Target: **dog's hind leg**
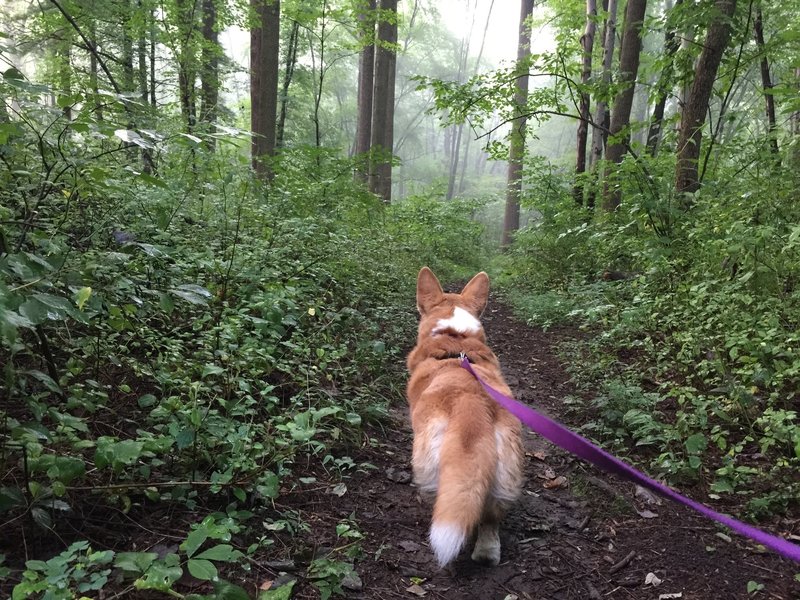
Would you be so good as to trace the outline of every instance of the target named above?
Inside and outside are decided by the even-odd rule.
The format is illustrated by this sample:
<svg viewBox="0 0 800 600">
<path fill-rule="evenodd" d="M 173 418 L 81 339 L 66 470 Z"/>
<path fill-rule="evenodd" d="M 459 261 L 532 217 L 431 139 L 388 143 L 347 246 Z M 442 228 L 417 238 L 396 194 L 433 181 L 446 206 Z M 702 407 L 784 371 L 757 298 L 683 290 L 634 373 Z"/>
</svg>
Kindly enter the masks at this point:
<svg viewBox="0 0 800 600">
<path fill-rule="evenodd" d="M 482 519 L 477 531 L 477 539 L 471 557 L 473 561 L 492 566 L 499 564 L 501 555 L 501 547 L 499 535 L 499 524 L 505 511 L 494 499 L 490 497 L 487 502 Z"/>
</svg>

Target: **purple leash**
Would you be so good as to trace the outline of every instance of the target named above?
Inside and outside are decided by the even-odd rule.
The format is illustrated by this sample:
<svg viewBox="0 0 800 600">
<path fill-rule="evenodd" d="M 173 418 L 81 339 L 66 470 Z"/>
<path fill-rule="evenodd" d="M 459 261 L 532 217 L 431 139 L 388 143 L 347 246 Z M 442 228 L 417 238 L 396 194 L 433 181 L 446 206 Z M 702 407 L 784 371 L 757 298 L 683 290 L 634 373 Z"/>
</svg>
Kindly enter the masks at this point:
<svg viewBox="0 0 800 600">
<path fill-rule="evenodd" d="M 581 436 L 533 409 L 501 393 L 485 383 L 475 371 L 467 358 L 462 353 L 461 366 L 473 375 L 491 397 L 528 427 L 554 444 L 611 473 L 618 475 L 693 509 L 703 515 L 722 524 L 772 550 L 784 557 L 800 563 L 800 546 L 715 511 L 698 502 L 685 497 L 663 484 L 649 477 L 600 448 Z"/>
</svg>

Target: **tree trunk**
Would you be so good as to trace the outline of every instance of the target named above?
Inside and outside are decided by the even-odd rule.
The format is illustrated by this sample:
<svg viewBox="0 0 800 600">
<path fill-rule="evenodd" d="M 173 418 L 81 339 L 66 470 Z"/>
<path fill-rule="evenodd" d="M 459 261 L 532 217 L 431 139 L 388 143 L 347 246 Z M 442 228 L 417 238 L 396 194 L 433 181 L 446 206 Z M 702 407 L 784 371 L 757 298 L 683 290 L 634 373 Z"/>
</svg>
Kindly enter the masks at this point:
<svg viewBox="0 0 800 600">
<path fill-rule="evenodd" d="M 217 106 L 219 98 L 219 66 L 221 50 L 217 28 L 217 14 L 215 0 L 202 0 L 202 28 L 203 44 L 201 54 L 201 101 L 200 118 L 205 127 L 206 133 L 214 134 L 218 111 Z M 212 153 L 215 149 L 215 138 L 211 135 L 206 138 L 205 145 Z"/>
<path fill-rule="evenodd" d="M 134 92 L 136 88 L 134 73 L 134 57 L 132 33 L 133 11 L 129 0 L 125 0 L 123 4 L 123 13 L 121 27 L 121 38 L 122 50 L 121 55 L 123 71 L 122 84 L 124 92 L 129 93 Z"/>
<path fill-rule="evenodd" d="M 628 0 L 625 16 L 622 41 L 620 46 L 619 83 L 625 86 L 617 96 L 612 109 L 609 130 L 610 142 L 606 150 L 607 165 L 605 175 L 603 201 L 603 208 L 607 211 L 615 211 L 621 203 L 621 193 L 618 186 L 609 181 L 613 166 L 620 164 L 627 148 L 629 136 L 628 129 L 638 70 L 641 46 L 641 31 L 646 9 L 646 0 Z"/>
<path fill-rule="evenodd" d="M 583 205 L 584 188 L 582 176 L 586 169 L 586 156 L 590 110 L 590 94 L 585 88 L 580 94 L 579 119 L 577 134 L 576 178 L 573 189 L 573 195 L 578 205 Z M 586 21 L 584 33 L 581 39 L 583 54 L 581 82 L 583 86 L 588 86 L 592 73 L 592 57 L 596 27 L 597 5 L 595 0 L 586 0 Z"/>
<path fill-rule="evenodd" d="M 672 85 L 673 75 L 673 60 L 677 51 L 680 46 L 680 42 L 676 34 L 675 26 L 668 28 L 665 33 L 664 52 L 667 62 L 666 66 L 659 76 L 655 91 L 656 99 L 647 136 L 646 153 L 652 157 L 656 157 L 663 127 L 663 121 L 667 98 Z M 683 0 L 676 0 L 673 8 L 669 10 L 666 16 L 669 21 L 669 12 L 682 5 Z"/>
<path fill-rule="evenodd" d="M 520 0 L 520 19 L 518 32 L 517 71 L 517 79 L 514 103 L 517 116 L 511 125 L 507 180 L 507 192 L 501 246 L 506 247 L 510 245 L 513 234 L 519 229 L 520 207 L 519 203 L 521 195 L 527 119 L 525 113 L 527 104 L 529 72 L 528 59 L 530 55 L 531 30 L 529 21 L 533 11 L 534 0 Z"/>
<path fill-rule="evenodd" d="M 375 61 L 375 18 L 376 0 L 367 0 L 365 7 L 358 16 L 359 26 L 359 40 L 363 46 L 359 56 L 359 63 L 357 107 L 357 127 L 354 148 L 354 154 L 364 156 L 370 149 L 373 102 L 374 69 Z M 369 178 L 369 168 L 367 163 L 363 163 L 362 168 L 356 169 L 354 176 L 356 180 L 366 184 Z"/>
<path fill-rule="evenodd" d="M 195 129 L 197 117 L 195 84 L 196 70 L 196 63 L 194 37 L 196 27 L 195 20 L 194 0 L 177 0 L 176 5 L 178 16 L 178 67 L 179 97 L 182 115 L 185 123 L 187 132 L 192 133 Z"/>
<path fill-rule="evenodd" d="M 297 61 L 297 56 L 299 41 L 299 21 L 294 21 L 291 29 L 286 56 L 283 78 L 282 88 L 279 99 L 280 108 L 276 133 L 276 147 L 281 149 L 284 145 L 285 131 L 285 123 L 287 114 L 288 100 L 288 92 L 290 87 Z"/>
<path fill-rule="evenodd" d="M 150 42 L 149 53 L 150 75 L 150 101 L 151 107 L 155 109 L 157 107 L 156 88 L 156 47 L 157 29 L 156 20 L 151 10 L 149 12 L 148 17 L 150 24 Z"/>
<path fill-rule="evenodd" d="M 137 65 L 138 85 L 141 99 L 143 106 L 147 106 L 149 93 L 148 86 L 147 49 L 146 33 L 147 29 L 146 24 L 142 24 L 137 27 L 138 32 L 137 41 Z M 142 0 L 138 0 L 137 5 L 140 19 L 144 17 L 144 13 L 142 4 Z"/>
<path fill-rule="evenodd" d="M 89 48 L 90 64 L 89 78 L 90 86 L 94 97 L 93 102 L 95 106 L 94 113 L 98 121 L 103 121 L 103 116 L 102 103 L 99 95 L 98 72 L 98 61 L 96 55 L 96 25 L 93 19 L 89 26 L 91 48 Z"/>
<path fill-rule="evenodd" d="M 274 156 L 275 148 L 279 62 L 280 0 L 251 0 L 251 7 L 256 16 L 256 24 L 251 31 L 251 54 L 250 59 L 251 81 L 250 89 L 251 101 L 251 128 L 252 132 L 251 155 L 253 169 L 262 181 L 272 180 L 273 172 L 267 158 Z"/>
<path fill-rule="evenodd" d="M 380 0 L 381 13 L 378 25 L 378 40 L 375 59 L 372 115 L 371 124 L 369 190 L 379 196 L 387 203 L 391 201 L 391 145 L 393 136 L 389 130 L 393 127 L 394 99 L 394 72 L 395 56 L 394 45 L 397 40 L 397 0 Z"/>
<path fill-rule="evenodd" d="M 765 48 L 765 44 L 763 32 L 763 18 L 761 5 L 756 8 L 756 15 L 754 25 L 754 34 L 758 50 L 761 55 L 760 67 L 762 83 L 765 99 L 766 107 L 766 114 L 768 126 L 768 133 L 771 151 L 776 155 L 779 151 L 778 142 L 775 135 L 776 131 L 776 117 L 774 97 L 771 91 L 773 87 L 771 79 L 769 64 Z"/>
<path fill-rule="evenodd" d="M 480 48 L 475 63 L 475 67 L 473 71 L 473 75 L 477 75 L 480 70 L 480 65 L 485 47 L 485 43 L 490 20 L 493 10 L 494 0 L 491 0 L 484 25 Z M 465 176 L 469 157 L 470 143 L 473 135 L 468 135 L 466 139 L 465 148 L 460 177 L 458 189 L 459 194 L 463 193 L 465 189 Z"/>
<path fill-rule="evenodd" d="M 588 157 L 588 166 L 594 178 L 598 178 L 596 171 L 597 166 L 603 155 L 607 138 L 608 114 L 605 94 L 611 82 L 611 73 L 616 35 L 615 36 L 616 26 L 617 0 L 601 0 L 605 17 L 602 31 L 600 36 L 603 50 L 603 56 L 601 68 L 601 85 L 602 95 L 598 95 L 596 108 L 591 133 L 591 145 Z M 588 189 L 586 200 L 586 207 L 594 209 L 598 186 L 593 183 Z"/>
<path fill-rule="evenodd" d="M 460 149 L 464 126 L 463 122 L 456 126 L 453 138 L 453 149 L 451 153 L 451 159 L 449 167 L 448 186 L 445 199 L 450 200 L 454 197 L 456 179 L 460 157 Z M 466 71 L 469 52 L 470 41 L 474 27 L 475 13 L 473 10 L 472 19 L 469 32 L 467 33 L 466 37 L 462 38 L 460 50 L 457 77 L 457 82 L 462 85 Z"/>
<path fill-rule="evenodd" d="M 699 189 L 698 162 L 700 155 L 702 136 L 702 130 L 717 71 L 731 34 L 731 20 L 735 12 L 736 0 L 717 0 L 715 4 L 716 10 L 708 29 L 705 41 L 695 69 L 695 75 L 682 114 L 677 151 L 677 159 L 675 185 L 677 193 L 694 193 Z"/>
</svg>

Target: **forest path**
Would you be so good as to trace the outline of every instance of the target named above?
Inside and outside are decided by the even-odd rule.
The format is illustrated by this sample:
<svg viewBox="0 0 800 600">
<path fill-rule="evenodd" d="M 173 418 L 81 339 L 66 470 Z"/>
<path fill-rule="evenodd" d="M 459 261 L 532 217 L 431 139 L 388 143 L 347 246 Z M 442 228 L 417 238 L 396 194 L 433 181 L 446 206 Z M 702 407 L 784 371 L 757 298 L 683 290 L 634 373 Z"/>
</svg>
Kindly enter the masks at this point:
<svg viewBox="0 0 800 600">
<path fill-rule="evenodd" d="M 329 494 L 289 496 L 288 504 L 299 509 L 312 525 L 312 545 L 327 546 L 332 541 L 314 534 L 330 530 L 340 521 L 353 514 L 363 536 L 363 555 L 355 564 L 360 581 L 345 593 L 348 598 L 390 599 L 404 598 L 500 600 L 641 599 L 677 598 L 699 600 L 746 598 L 800 599 L 800 583 L 793 578 L 800 568 L 770 553 L 759 553 L 753 543 L 723 531 L 711 522 L 669 501 L 652 504 L 636 495 L 634 485 L 602 473 L 526 431 L 526 480 L 522 497 L 501 526 L 502 563 L 496 568 L 474 566 L 465 551 L 447 572 L 437 570 L 426 540 L 431 508 L 419 502 L 409 474 L 411 435 L 404 404 L 396 403 L 394 426 L 372 435 L 380 441 L 353 458 L 371 463 L 378 468 L 345 479 L 348 490 L 341 498 Z M 563 421 L 565 397 L 575 392 L 555 350 L 560 341 L 574 338 L 575 332 L 566 329 L 543 331 L 515 321 L 509 308 L 494 298 L 482 319 L 491 345 L 501 360 L 506 378 L 516 397 Z M 300 585 L 294 598 L 317 598 L 319 593 L 309 586 Z M 753 596 L 746 591 L 750 580 L 764 586 Z M 661 581 L 657 586 L 646 582 L 654 576 Z M 553 486 L 563 476 L 565 484 Z"/>
</svg>

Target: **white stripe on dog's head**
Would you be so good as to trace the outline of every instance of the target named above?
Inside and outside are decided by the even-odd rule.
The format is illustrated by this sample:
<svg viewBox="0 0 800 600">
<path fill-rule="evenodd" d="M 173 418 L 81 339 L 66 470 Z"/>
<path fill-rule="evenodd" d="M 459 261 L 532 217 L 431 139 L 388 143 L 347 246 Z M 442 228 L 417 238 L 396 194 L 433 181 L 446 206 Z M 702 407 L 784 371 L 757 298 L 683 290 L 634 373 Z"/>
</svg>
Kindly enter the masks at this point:
<svg viewBox="0 0 800 600">
<path fill-rule="evenodd" d="M 459 307 L 455 307 L 452 316 L 447 319 L 442 319 L 438 320 L 437 325 L 432 331 L 432 335 L 437 335 L 449 330 L 462 334 L 477 334 L 482 328 L 480 321 L 469 312 Z"/>
</svg>

